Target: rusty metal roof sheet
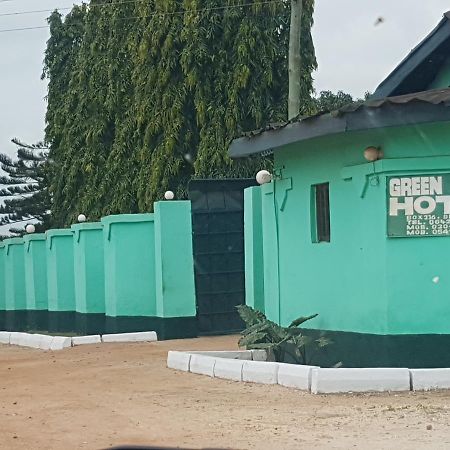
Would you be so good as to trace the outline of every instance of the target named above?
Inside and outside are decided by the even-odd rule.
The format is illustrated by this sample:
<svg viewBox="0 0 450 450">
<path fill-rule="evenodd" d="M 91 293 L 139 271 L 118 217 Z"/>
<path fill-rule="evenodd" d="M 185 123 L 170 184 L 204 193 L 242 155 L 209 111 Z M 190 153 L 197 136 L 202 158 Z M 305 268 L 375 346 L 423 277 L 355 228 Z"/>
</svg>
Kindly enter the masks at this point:
<svg viewBox="0 0 450 450">
<path fill-rule="evenodd" d="M 334 111 L 326 112 L 307 117 L 299 117 L 289 121 L 271 124 L 264 128 L 244 133 L 242 137 L 234 140 L 230 146 L 229 153 L 232 158 L 237 158 L 265 152 L 269 152 L 276 148 L 295 142 L 307 140 L 317 137 L 351 131 L 358 131 L 384 127 L 408 125 L 444 121 L 450 121 L 450 88 L 438 89 L 380 99 L 371 99 L 367 101 L 348 104 Z"/>
</svg>

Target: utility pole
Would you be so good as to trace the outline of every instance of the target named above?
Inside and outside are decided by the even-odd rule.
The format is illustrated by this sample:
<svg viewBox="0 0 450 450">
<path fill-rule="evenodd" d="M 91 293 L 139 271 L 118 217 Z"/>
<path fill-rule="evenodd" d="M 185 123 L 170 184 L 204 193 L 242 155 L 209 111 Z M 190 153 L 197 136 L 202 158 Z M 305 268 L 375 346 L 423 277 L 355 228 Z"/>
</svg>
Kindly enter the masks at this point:
<svg viewBox="0 0 450 450">
<path fill-rule="evenodd" d="M 303 0 L 291 0 L 291 12 L 290 27 L 288 68 L 289 74 L 288 112 L 288 121 L 299 115 L 300 111 L 300 99 L 301 59 L 300 53 L 301 43 L 301 24 L 303 4 Z"/>
</svg>

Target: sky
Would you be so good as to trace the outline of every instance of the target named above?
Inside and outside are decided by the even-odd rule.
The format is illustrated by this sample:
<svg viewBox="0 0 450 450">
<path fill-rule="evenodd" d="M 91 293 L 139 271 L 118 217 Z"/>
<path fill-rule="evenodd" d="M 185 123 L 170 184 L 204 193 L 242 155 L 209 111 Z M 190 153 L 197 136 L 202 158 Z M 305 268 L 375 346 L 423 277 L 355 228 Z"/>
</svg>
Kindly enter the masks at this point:
<svg viewBox="0 0 450 450">
<path fill-rule="evenodd" d="M 362 97 L 366 91 L 373 92 L 376 87 L 422 38 L 426 36 L 439 21 L 445 11 L 450 10 L 450 1 L 446 0 L 337 0 L 316 0 L 314 19 L 313 36 L 319 70 L 314 75 L 316 91 L 327 90 L 335 91 L 342 90 L 356 97 Z M 4 32 L 9 29 L 45 26 L 49 12 L 16 15 L 17 12 L 69 8 L 75 2 L 66 0 L 0 0 L 0 56 L 1 60 L 0 81 L 0 152 L 14 154 L 15 146 L 9 142 L 14 137 L 32 143 L 43 139 L 46 85 L 41 79 L 43 57 L 48 34 L 48 29 L 39 29 Z M 382 22 L 375 27 L 378 17 L 384 18 Z"/>
</svg>

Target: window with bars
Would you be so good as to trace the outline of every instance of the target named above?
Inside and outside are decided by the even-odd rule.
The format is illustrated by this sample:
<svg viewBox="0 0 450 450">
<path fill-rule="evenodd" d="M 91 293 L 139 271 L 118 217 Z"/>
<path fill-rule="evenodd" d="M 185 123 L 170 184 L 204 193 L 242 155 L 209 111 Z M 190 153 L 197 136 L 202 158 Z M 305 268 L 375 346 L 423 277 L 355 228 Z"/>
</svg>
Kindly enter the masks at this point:
<svg viewBox="0 0 450 450">
<path fill-rule="evenodd" d="M 330 242 L 330 218 L 329 195 L 329 183 L 323 183 L 313 186 L 312 199 L 313 212 L 312 223 L 314 228 L 312 237 L 314 242 Z"/>
</svg>

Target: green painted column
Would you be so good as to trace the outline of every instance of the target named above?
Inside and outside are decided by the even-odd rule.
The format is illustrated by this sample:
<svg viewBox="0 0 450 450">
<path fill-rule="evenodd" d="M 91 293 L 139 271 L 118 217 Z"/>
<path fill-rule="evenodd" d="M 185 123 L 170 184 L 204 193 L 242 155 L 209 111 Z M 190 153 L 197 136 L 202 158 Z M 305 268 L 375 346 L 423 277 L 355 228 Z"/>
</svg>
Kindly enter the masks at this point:
<svg viewBox="0 0 450 450">
<path fill-rule="evenodd" d="M 47 230 L 47 266 L 48 290 L 49 330 L 55 332 L 75 331 L 75 294 L 74 271 L 73 244 L 73 232 L 68 229 Z"/>
<path fill-rule="evenodd" d="M 280 324 L 280 302 L 279 257 L 279 241 L 278 218 L 275 206 L 275 181 L 261 186 L 262 210 L 261 208 L 262 217 L 262 221 L 264 265 L 264 297 L 265 313 L 268 319 Z"/>
<path fill-rule="evenodd" d="M 0 242 L 0 330 L 5 330 L 6 305 L 5 298 L 5 247 L 3 242 Z"/>
<path fill-rule="evenodd" d="M 155 217 L 155 256 L 156 278 L 156 300 L 157 316 L 163 318 L 159 331 L 162 338 L 188 337 L 197 335 L 196 324 L 196 304 L 192 239 L 191 203 L 187 201 L 166 201 L 154 203 Z"/>
<path fill-rule="evenodd" d="M 81 334 L 102 334 L 104 331 L 105 309 L 105 279 L 104 260 L 103 227 L 102 223 L 83 223 L 74 225 L 71 228 L 74 233 L 74 271 L 77 332 Z"/>
<path fill-rule="evenodd" d="M 104 243 L 105 273 L 105 297 L 106 329 L 110 332 L 119 332 L 153 330 L 157 329 L 158 324 L 156 318 L 155 262 L 154 221 L 154 214 L 126 214 L 122 215 L 114 215 L 102 218 Z"/>
<path fill-rule="evenodd" d="M 264 313 L 265 309 L 264 304 L 264 271 L 263 248 L 262 221 L 262 210 L 261 187 L 250 187 L 244 190 L 244 236 L 245 258 L 245 276 L 246 304 Z"/>
<path fill-rule="evenodd" d="M 25 287 L 26 295 L 26 302 L 28 313 L 28 322 L 31 329 L 36 330 L 48 330 L 48 324 L 47 320 L 48 298 L 47 270 L 46 251 L 46 234 L 32 234 L 24 236 Z"/>
<path fill-rule="evenodd" d="M 6 316 L 6 328 L 10 331 L 23 331 L 27 329 L 26 300 L 25 281 L 24 258 L 24 242 L 22 238 L 13 238 L 4 241 L 5 247 L 5 294 Z"/>
</svg>

